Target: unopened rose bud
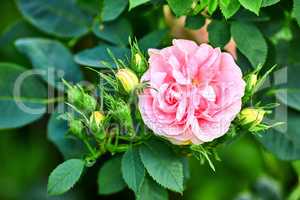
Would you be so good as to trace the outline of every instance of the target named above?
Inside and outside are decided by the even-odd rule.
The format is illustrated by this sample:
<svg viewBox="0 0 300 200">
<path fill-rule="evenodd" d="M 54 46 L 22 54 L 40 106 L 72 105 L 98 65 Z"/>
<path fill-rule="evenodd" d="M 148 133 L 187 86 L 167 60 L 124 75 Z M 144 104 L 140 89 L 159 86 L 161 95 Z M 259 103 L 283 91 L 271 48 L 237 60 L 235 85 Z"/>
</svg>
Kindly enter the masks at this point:
<svg viewBox="0 0 300 200">
<path fill-rule="evenodd" d="M 250 124 L 256 125 L 260 124 L 263 119 L 264 115 L 267 112 L 261 109 L 247 108 L 246 108 L 242 110 L 240 114 L 240 117 L 242 124 Z"/>
<path fill-rule="evenodd" d="M 257 75 L 255 74 L 250 74 L 247 81 L 247 91 L 251 91 L 250 92 L 255 88 L 257 81 Z"/>
<path fill-rule="evenodd" d="M 69 128 L 70 132 L 71 132 L 75 135 L 79 137 L 83 136 L 82 135 L 83 125 L 81 121 L 79 120 L 71 120 L 69 123 Z"/>
<path fill-rule="evenodd" d="M 120 81 L 123 87 L 127 93 L 129 93 L 134 90 L 139 83 L 139 81 L 135 73 L 128 69 L 120 69 L 116 74 L 117 79 Z"/>
<path fill-rule="evenodd" d="M 90 122 L 91 126 L 101 127 L 100 126 L 102 121 L 104 120 L 105 116 L 99 111 L 95 111 L 91 114 L 90 118 Z"/>
<path fill-rule="evenodd" d="M 68 102 L 73 103 L 71 104 L 78 105 L 82 100 L 82 94 L 79 88 L 75 87 L 71 87 L 71 89 L 70 87 L 67 93 L 68 101 Z"/>
<path fill-rule="evenodd" d="M 82 101 L 82 109 L 84 109 L 86 111 L 91 112 L 95 110 L 97 105 L 97 102 L 95 98 L 87 94 L 83 94 Z"/>
</svg>

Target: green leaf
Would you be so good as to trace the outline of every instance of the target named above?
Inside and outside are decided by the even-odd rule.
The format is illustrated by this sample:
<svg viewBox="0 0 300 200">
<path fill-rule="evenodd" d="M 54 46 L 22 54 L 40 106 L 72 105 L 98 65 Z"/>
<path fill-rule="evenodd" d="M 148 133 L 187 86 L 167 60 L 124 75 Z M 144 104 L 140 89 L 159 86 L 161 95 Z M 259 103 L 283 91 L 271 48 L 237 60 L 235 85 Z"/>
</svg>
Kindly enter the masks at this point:
<svg viewBox="0 0 300 200">
<path fill-rule="evenodd" d="M 300 113 L 289 109 L 288 111 L 288 115 L 287 124 L 282 126 L 275 129 L 271 129 L 266 132 L 261 134 L 261 137 L 257 137 L 258 139 L 265 147 L 279 158 L 283 160 L 296 160 L 300 159 L 300 131 L 299 127 Z M 287 128 L 286 130 L 284 129 Z"/>
<path fill-rule="evenodd" d="M 73 82 L 78 82 L 82 80 L 83 76 L 78 65 L 74 62 L 73 57 L 71 53 L 64 45 L 59 42 L 55 40 L 46 39 L 38 38 L 25 38 L 23 39 L 18 39 L 15 43 L 18 50 L 27 56 L 30 60 L 34 68 L 41 71 L 42 78 L 50 84 L 58 89 L 63 90 L 63 85 L 60 79 L 64 78 L 66 81 Z"/>
<path fill-rule="evenodd" d="M 191 9 L 192 8 L 193 0 L 167 0 L 168 3 L 171 9 L 175 14 L 176 16 L 180 16 L 188 14 L 188 13 Z"/>
<path fill-rule="evenodd" d="M 171 190 L 178 192 L 183 192 L 183 166 L 181 160 L 177 157 L 169 146 L 163 142 L 156 140 L 152 140 L 143 144 L 140 148 L 140 153 L 142 161 L 150 176 L 161 185 Z"/>
<path fill-rule="evenodd" d="M 245 8 L 253 12 L 257 15 L 259 15 L 259 11 L 262 4 L 262 0 L 239 0 L 240 4 Z"/>
<path fill-rule="evenodd" d="M 128 150 L 123 156 L 122 161 L 122 174 L 125 181 L 130 189 L 131 189 L 137 194 L 141 187 L 144 180 L 145 174 L 145 169 L 141 160 L 138 149 L 134 147 L 129 149 Z"/>
<path fill-rule="evenodd" d="M 76 138 L 67 135 L 68 131 L 68 126 L 67 121 L 58 118 L 60 115 L 66 112 L 66 104 L 62 103 L 57 106 L 56 110 L 52 113 L 50 118 L 48 122 L 48 128 L 47 126 L 48 134 L 47 136 L 50 141 L 54 143 L 59 150 L 61 152 L 65 159 L 76 158 L 82 158 L 87 152 L 86 148 L 81 141 Z"/>
<path fill-rule="evenodd" d="M 12 63 L 0 63 L 0 79 L 2 84 L 0 84 L 0 108 L 1 112 L 0 117 L 0 129 L 15 128 L 23 126 L 39 119 L 46 112 L 47 92 L 46 88 L 36 75 L 31 73 L 31 72 L 20 66 Z M 17 94 L 14 92 L 20 92 Z"/>
<path fill-rule="evenodd" d="M 74 186 L 73 185 L 79 180 L 79 179 L 83 171 L 85 164 L 83 160 L 77 159 L 70 159 L 59 165 L 52 172 L 49 177 L 47 189 L 49 195 L 59 195 L 64 193 Z"/>
<path fill-rule="evenodd" d="M 218 6 L 218 0 L 209 0 L 208 7 L 208 13 L 211 15 L 214 13 Z"/>
<path fill-rule="evenodd" d="M 98 177 L 98 190 L 99 194 L 110 194 L 118 192 L 122 190 L 126 187 L 126 185 L 122 177 L 121 168 L 121 157 L 119 156 L 117 157 L 112 158 L 104 163 L 99 172 Z"/>
<path fill-rule="evenodd" d="M 137 200 L 168 200 L 168 191 L 159 185 L 148 176 L 146 176 L 143 183 L 139 193 L 137 196 Z"/>
<path fill-rule="evenodd" d="M 150 48 L 155 48 L 160 46 L 158 45 L 160 45 L 167 34 L 167 30 L 165 29 L 161 30 L 157 30 L 149 33 L 143 37 L 138 41 L 139 46 L 142 50 L 146 51 Z"/>
<path fill-rule="evenodd" d="M 130 54 L 130 50 L 126 48 L 121 47 L 103 46 L 98 46 L 93 48 L 84 50 L 76 54 L 74 57 L 75 62 L 81 65 L 83 65 L 98 68 L 108 68 L 102 63 L 104 62 L 116 68 L 116 66 L 114 62 L 112 57 L 108 54 L 108 49 L 112 52 L 115 57 L 124 61 L 126 61 L 126 58 L 129 58 Z"/>
<path fill-rule="evenodd" d="M 101 39 L 109 42 L 113 44 L 123 46 L 127 46 L 129 37 L 130 37 L 132 33 L 132 29 L 130 24 L 128 20 L 122 18 L 115 21 L 102 24 L 100 24 L 96 21 L 93 26 L 93 31 L 95 35 Z"/>
<path fill-rule="evenodd" d="M 237 47 L 248 59 L 251 63 L 253 67 L 257 67 L 260 64 L 264 64 L 266 60 L 267 54 L 267 45 L 265 40 L 259 29 L 255 26 L 249 23 L 233 22 L 231 25 L 231 34 L 233 38 L 236 43 Z"/>
<path fill-rule="evenodd" d="M 263 0 L 262 3 L 262 7 L 265 7 L 273 5 L 279 2 L 281 0 Z"/>
<path fill-rule="evenodd" d="M 18 7 L 25 19 L 38 28 L 43 31 L 50 34 L 61 37 L 78 37 L 83 35 L 87 33 L 89 29 L 88 25 L 90 22 L 89 18 L 76 6 L 73 0 L 63 0 L 65 1 L 57 0 L 17 0 Z"/>
<path fill-rule="evenodd" d="M 209 34 L 209 41 L 213 46 L 222 48 L 229 42 L 230 38 L 230 30 L 229 23 L 228 25 L 225 21 L 211 20 L 213 21 L 209 24 L 207 29 Z"/>
<path fill-rule="evenodd" d="M 198 29 L 202 27 L 205 23 L 205 17 L 201 15 L 197 15 L 193 16 L 187 16 L 185 22 L 185 27 L 189 29 Z"/>
<path fill-rule="evenodd" d="M 299 26 L 300 26 L 300 1 L 298 0 L 294 0 L 293 9 L 293 13 L 297 21 Z"/>
<path fill-rule="evenodd" d="M 220 0 L 219 3 L 220 8 L 222 13 L 226 19 L 228 19 L 234 15 L 239 9 L 240 8 L 240 4 L 238 0 Z"/>
<path fill-rule="evenodd" d="M 128 0 L 104 0 L 103 5 L 104 3 L 102 14 L 102 20 L 105 21 L 111 21 L 115 19 L 124 11 L 127 6 L 128 2 Z"/>
<path fill-rule="evenodd" d="M 150 1 L 151 0 L 129 0 L 129 10 L 130 10 L 136 7 L 146 3 Z"/>
</svg>

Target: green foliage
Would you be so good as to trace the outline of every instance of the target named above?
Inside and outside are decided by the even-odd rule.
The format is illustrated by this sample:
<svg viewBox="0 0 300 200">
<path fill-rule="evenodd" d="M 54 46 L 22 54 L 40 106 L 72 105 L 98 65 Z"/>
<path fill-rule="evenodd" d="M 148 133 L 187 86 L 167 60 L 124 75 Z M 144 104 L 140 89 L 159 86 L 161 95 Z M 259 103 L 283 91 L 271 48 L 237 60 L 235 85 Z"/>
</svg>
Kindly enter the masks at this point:
<svg viewBox="0 0 300 200">
<path fill-rule="evenodd" d="M 293 3 L 294 1 L 293 8 L 293 14 L 294 14 L 299 26 L 300 26 L 300 4 L 299 0 L 294 0 Z"/>
<path fill-rule="evenodd" d="M 104 0 L 103 5 L 104 3 L 104 6 L 102 12 L 102 20 L 105 21 L 110 21 L 114 20 L 124 11 L 127 6 L 128 2 L 127 0 L 112 0 L 114 1 L 108 0 Z"/>
<path fill-rule="evenodd" d="M 43 79 L 53 86 L 61 90 L 63 90 L 61 79 L 64 79 L 71 82 L 78 82 L 82 80 L 83 76 L 80 70 L 78 65 L 74 62 L 73 57 L 70 51 L 62 44 L 58 41 L 54 40 L 38 38 L 27 38 L 23 39 L 18 39 L 15 44 L 18 50 L 27 56 L 30 60 L 35 69 L 39 70 L 40 73 Z"/>
<path fill-rule="evenodd" d="M 124 189 L 126 185 L 122 177 L 121 169 L 121 165 L 122 157 L 118 156 L 117 156 L 105 162 L 101 168 L 98 175 L 98 190 L 99 194 L 101 194 L 105 195 L 115 193 L 120 191 Z"/>
<path fill-rule="evenodd" d="M 168 193 L 166 189 L 165 189 L 159 185 L 148 176 L 146 176 L 141 188 L 140 191 L 139 195 L 137 196 L 137 200 L 167 200 L 168 198 Z"/>
<path fill-rule="evenodd" d="M 198 29 L 202 27 L 205 23 L 205 17 L 201 15 L 196 15 L 192 16 L 188 16 L 185 21 L 185 27 L 189 29 Z"/>
<path fill-rule="evenodd" d="M 178 0 L 167 0 L 168 3 L 170 7 L 177 17 L 178 16 L 184 15 L 188 14 L 188 13 L 191 9 L 192 8 L 193 0 L 184 0 L 186 1 Z"/>
<path fill-rule="evenodd" d="M 163 30 L 156 30 L 152 32 L 149 33 L 143 37 L 138 41 L 139 47 L 142 50 L 146 51 L 150 48 L 157 48 L 161 44 L 163 40 L 166 36 L 168 32 L 166 29 L 161 29 Z"/>
<path fill-rule="evenodd" d="M 156 140 L 151 140 L 143 144 L 140 148 L 140 153 L 142 161 L 150 176 L 158 183 L 164 187 L 177 192 L 183 192 L 183 168 L 181 160 L 174 153 L 171 148 L 164 143 L 160 141 Z"/>
<path fill-rule="evenodd" d="M 109 54 L 109 51 L 112 52 L 115 57 L 122 60 L 126 61 L 127 58 L 129 58 L 130 53 L 129 49 L 121 47 L 108 46 L 104 45 L 100 45 L 93 48 L 83 50 L 76 54 L 74 57 L 75 62 L 81 65 L 98 68 L 107 68 L 107 66 L 115 67 L 116 69 L 116 65 L 113 59 Z"/>
<path fill-rule="evenodd" d="M 59 195 L 64 193 L 74 186 L 73 185 L 79 180 L 79 179 L 83 171 L 85 165 L 84 161 L 83 161 L 79 159 L 70 159 L 61 164 L 56 167 L 49 177 L 47 189 L 49 195 Z"/>
<path fill-rule="evenodd" d="M 133 148 L 128 149 L 128 151 L 123 155 L 122 162 L 122 174 L 125 181 L 129 188 L 133 190 L 136 194 L 138 194 L 144 181 L 145 175 L 145 169 L 142 162 L 140 157 L 138 148 L 133 147 Z"/>
<path fill-rule="evenodd" d="M 146 3 L 150 1 L 151 0 L 129 0 L 129 10 L 130 10 L 138 6 Z"/>
<path fill-rule="evenodd" d="M 245 8 L 253 12 L 257 15 L 259 15 L 259 11 L 262 4 L 262 0 L 239 0 L 240 4 Z"/>
<path fill-rule="evenodd" d="M 257 67 L 260 64 L 264 64 L 266 60 L 267 54 L 267 45 L 265 40 L 262 34 L 258 28 L 252 24 L 239 22 L 233 22 L 231 25 L 231 34 L 233 38 L 236 43 L 237 47 L 248 59 L 251 63 L 253 67 Z"/>
<path fill-rule="evenodd" d="M 221 21 L 213 20 L 208 26 L 207 31 L 208 29 L 209 37 L 209 41 L 213 46 L 222 48 L 229 42 L 230 38 L 230 26 L 225 21 Z"/>
<path fill-rule="evenodd" d="M 263 0 L 262 3 L 262 7 L 265 7 L 273 5 L 279 2 L 281 0 Z"/>
<path fill-rule="evenodd" d="M 34 75 L 26 73 L 26 69 L 18 65 L 10 63 L 0 63 L 0 79 L 2 83 L 0 86 L 0 107 L 1 111 L 0 120 L 0 129 L 13 128 L 20 127 L 33 122 L 40 118 L 46 111 L 46 107 L 47 99 L 46 97 L 47 91 L 45 87 L 41 81 Z M 30 110 L 31 112 L 27 111 Z"/>
<path fill-rule="evenodd" d="M 21 0 L 16 0 L 19 8 L 26 20 L 27 20 L 36 27 L 41 30 L 47 33 L 60 37 L 78 37 L 83 35 L 87 33 L 89 29 L 89 24 L 90 22 L 89 17 L 84 14 L 76 5 L 73 0 L 66 0 L 62 1 L 58 0 Z"/>
<path fill-rule="evenodd" d="M 222 13 L 226 19 L 228 19 L 234 15 L 239 9 L 240 8 L 240 4 L 238 0 L 220 0 L 219 5 Z"/>
<path fill-rule="evenodd" d="M 218 0 L 208 0 L 208 8 L 207 6 L 208 10 L 208 13 L 211 15 L 215 12 L 218 6 Z"/>
</svg>

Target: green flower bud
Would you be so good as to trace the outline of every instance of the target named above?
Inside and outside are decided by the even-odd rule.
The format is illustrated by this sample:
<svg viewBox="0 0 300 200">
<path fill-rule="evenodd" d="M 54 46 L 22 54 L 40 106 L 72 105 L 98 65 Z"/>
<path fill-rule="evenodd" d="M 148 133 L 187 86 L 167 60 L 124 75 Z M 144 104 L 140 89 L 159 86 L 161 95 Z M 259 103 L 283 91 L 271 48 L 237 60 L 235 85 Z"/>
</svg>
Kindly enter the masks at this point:
<svg viewBox="0 0 300 200">
<path fill-rule="evenodd" d="M 246 108 L 241 111 L 240 116 L 241 123 L 244 125 L 248 124 L 257 125 L 261 123 L 266 112 L 267 111 L 261 110 L 263 109 Z"/>
<path fill-rule="evenodd" d="M 143 58 L 139 53 L 137 53 L 134 55 L 135 71 L 140 74 L 141 74 L 145 72 L 147 66 L 144 59 Z"/>
<path fill-rule="evenodd" d="M 76 87 L 73 87 L 69 88 L 69 89 L 67 93 L 68 101 L 69 102 L 73 104 L 76 105 L 80 104 L 80 103 L 82 99 L 82 93 L 80 89 Z"/>
<path fill-rule="evenodd" d="M 105 117 L 100 111 L 95 111 L 91 114 L 90 119 L 90 126 L 91 130 L 95 133 L 97 133 L 101 127 L 101 124 Z"/>
<path fill-rule="evenodd" d="M 123 87 L 127 93 L 129 93 L 135 89 L 139 83 L 139 81 L 135 73 L 128 69 L 120 69 L 116 74 L 117 79 L 120 81 Z"/>
<path fill-rule="evenodd" d="M 247 79 L 247 83 L 246 90 L 250 92 L 255 88 L 257 81 L 257 75 L 255 74 L 250 74 Z"/>
<path fill-rule="evenodd" d="M 87 94 L 83 94 L 82 101 L 82 109 L 88 112 L 91 112 L 95 110 L 97 105 L 97 102 L 95 98 Z"/>
<path fill-rule="evenodd" d="M 76 136 L 80 138 L 81 138 L 83 129 L 83 125 L 81 121 L 79 120 L 71 120 L 69 123 L 69 128 L 70 132 L 71 132 Z"/>
</svg>

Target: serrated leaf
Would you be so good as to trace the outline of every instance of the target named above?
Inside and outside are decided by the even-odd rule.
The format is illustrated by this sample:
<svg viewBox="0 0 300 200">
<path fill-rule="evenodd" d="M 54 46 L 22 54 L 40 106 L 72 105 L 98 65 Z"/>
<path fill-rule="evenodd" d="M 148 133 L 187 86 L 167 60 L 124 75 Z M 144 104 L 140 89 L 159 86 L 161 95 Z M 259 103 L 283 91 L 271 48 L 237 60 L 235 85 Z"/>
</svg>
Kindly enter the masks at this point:
<svg viewBox="0 0 300 200">
<path fill-rule="evenodd" d="M 138 195 L 137 196 L 137 200 L 168 200 L 168 193 L 166 189 L 165 189 L 159 185 L 148 176 L 146 176 L 143 182 L 142 186 Z"/>
<path fill-rule="evenodd" d="M 123 177 L 129 188 L 131 189 L 137 194 L 141 187 L 144 180 L 145 174 L 145 169 L 140 157 L 138 148 L 134 147 L 133 148 L 129 148 L 127 152 L 123 155 L 122 162 L 122 166 L 121 168 Z"/>
<path fill-rule="evenodd" d="M 24 67 L 11 63 L 0 63 L 0 78 L 1 82 L 0 87 L 0 108 L 1 112 L 0 117 L 0 129 L 16 128 L 21 127 L 34 121 L 38 119 L 43 116 L 46 112 L 47 90 L 45 86 L 41 80 L 35 75 L 28 71 Z"/>
<path fill-rule="evenodd" d="M 165 143 L 157 140 L 150 140 L 142 145 L 140 148 L 140 153 L 142 161 L 150 176 L 156 181 L 163 186 L 171 190 L 178 192 L 183 192 L 183 168 L 181 160 L 174 153 Z"/>
<path fill-rule="evenodd" d="M 53 170 L 49 177 L 47 189 L 49 195 L 58 195 L 62 194 L 72 188 L 74 184 L 78 181 L 83 171 L 85 164 L 83 160 L 77 159 L 70 159 L 59 165 Z"/>
<path fill-rule="evenodd" d="M 242 52 L 244 56 L 246 56 L 251 63 L 254 68 L 256 67 L 260 64 L 264 64 L 266 60 L 267 54 L 267 45 L 265 40 L 262 34 L 258 28 L 254 25 L 249 23 L 233 22 L 231 25 L 231 34 L 233 38 L 236 43 L 238 49 Z"/>
<path fill-rule="evenodd" d="M 294 0 L 293 7 L 293 13 L 297 21 L 299 26 L 300 26 L 300 1 L 298 0 Z"/>
<path fill-rule="evenodd" d="M 212 21 L 208 26 L 207 28 L 208 32 L 209 41 L 213 46 L 222 48 L 229 42 L 230 38 L 230 26 L 224 21 L 212 20 Z"/>
<path fill-rule="evenodd" d="M 102 20 L 106 22 L 106 21 L 110 21 L 114 20 L 124 11 L 127 6 L 128 2 L 128 0 L 104 0 L 103 3 L 104 4 L 102 12 Z"/>
<path fill-rule="evenodd" d="M 130 50 L 127 48 L 120 47 L 116 47 L 105 45 L 100 45 L 93 48 L 83 50 L 76 54 L 74 57 L 75 62 L 81 65 L 93 67 L 98 68 L 106 68 L 108 67 L 102 63 L 104 62 L 115 68 L 117 67 L 111 56 L 109 55 L 108 50 L 110 50 L 116 58 L 123 60 L 126 64 L 126 59 L 129 58 L 130 54 Z"/>
<path fill-rule="evenodd" d="M 262 0 L 239 0 L 240 4 L 245 8 L 253 12 L 257 15 L 259 14 L 259 11 L 262 4 Z"/>
<path fill-rule="evenodd" d="M 189 29 L 200 29 L 205 23 L 205 17 L 201 15 L 196 15 L 194 16 L 187 16 L 185 22 L 185 27 Z"/>
<path fill-rule="evenodd" d="M 226 19 L 228 19 L 234 15 L 239 9 L 240 8 L 240 4 L 238 0 L 220 0 L 219 3 L 220 8 L 222 13 Z"/>
<path fill-rule="evenodd" d="M 104 194 L 104 195 L 118 192 L 122 190 L 126 187 L 126 185 L 122 177 L 121 168 L 121 157 L 117 156 L 105 162 L 99 171 L 98 176 L 98 190 L 99 194 Z"/>
<path fill-rule="evenodd" d="M 262 3 L 262 7 L 265 7 L 273 5 L 279 2 L 281 0 L 263 0 Z"/>
<path fill-rule="evenodd" d="M 192 8 L 193 0 L 167 0 L 168 3 L 171 9 L 175 14 L 176 16 L 180 16 L 188 14 L 188 13 L 191 9 Z"/>
<path fill-rule="evenodd" d="M 146 3 L 150 1 L 151 0 L 129 0 L 129 10 L 130 10 L 136 7 Z"/>
<path fill-rule="evenodd" d="M 53 86 L 60 90 L 63 90 L 62 78 L 67 81 L 76 83 L 82 80 L 83 76 L 78 65 L 74 62 L 73 57 L 71 53 L 63 44 L 58 41 L 54 40 L 38 38 L 24 38 L 16 40 L 15 44 L 19 51 L 27 56 L 31 62 L 34 68 L 39 70 L 41 75 L 43 79 Z"/>
<path fill-rule="evenodd" d="M 218 6 L 218 0 L 209 0 L 208 7 L 208 13 L 211 15 L 214 13 Z"/>
<path fill-rule="evenodd" d="M 75 1 L 71 0 L 63 0 L 65 1 L 57 0 L 17 0 L 17 4 L 19 9 L 24 17 L 32 24 L 39 29 L 45 32 L 56 36 L 65 37 L 78 37 L 83 35 L 87 33 L 89 29 L 90 17 L 85 15 L 79 8 L 79 7 L 75 5 Z"/>
</svg>

